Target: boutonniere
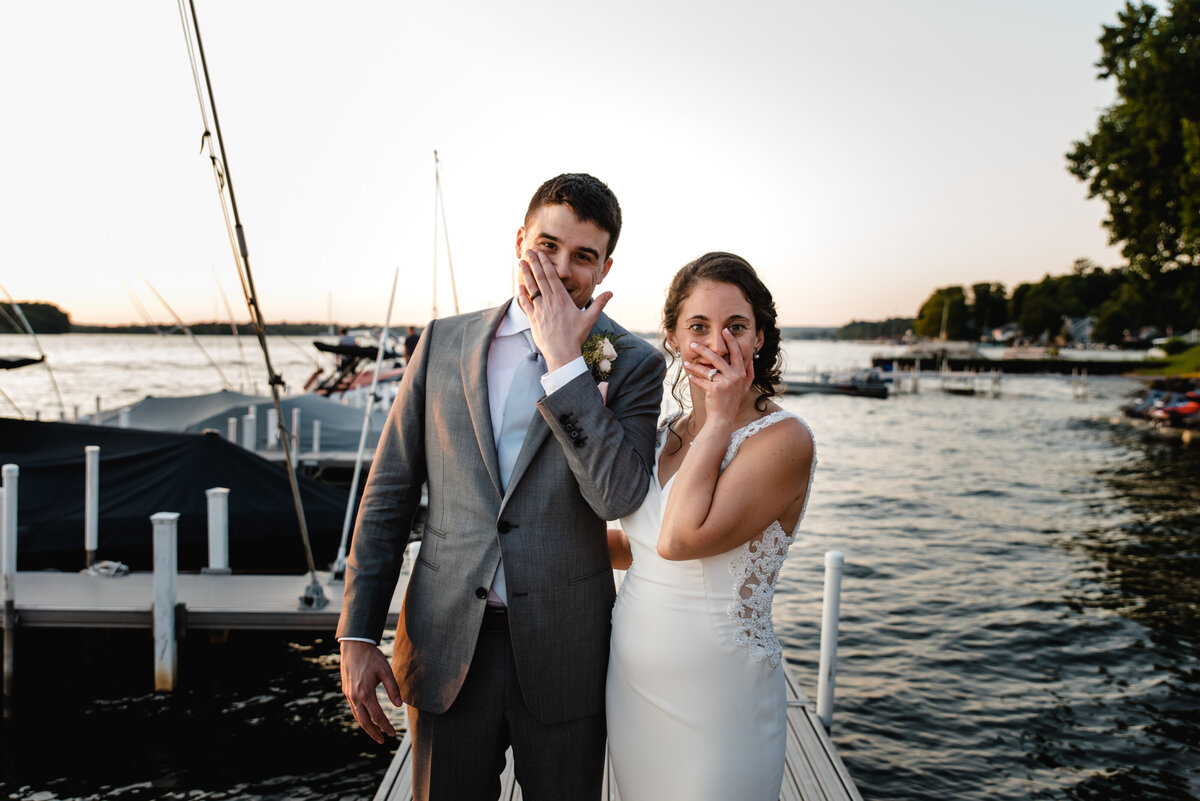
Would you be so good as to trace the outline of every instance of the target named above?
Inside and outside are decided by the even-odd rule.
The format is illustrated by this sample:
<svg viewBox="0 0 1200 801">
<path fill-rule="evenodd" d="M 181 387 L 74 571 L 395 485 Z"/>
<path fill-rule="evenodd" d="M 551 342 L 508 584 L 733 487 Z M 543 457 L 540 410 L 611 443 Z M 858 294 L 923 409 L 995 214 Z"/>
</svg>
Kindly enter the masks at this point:
<svg viewBox="0 0 1200 801">
<path fill-rule="evenodd" d="M 585 341 L 582 347 L 582 354 L 594 380 L 598 383 L 607 382 L 619 353 L 617 345 L 623 335 L 603 334 L 594 334 Z"/>
</svg>

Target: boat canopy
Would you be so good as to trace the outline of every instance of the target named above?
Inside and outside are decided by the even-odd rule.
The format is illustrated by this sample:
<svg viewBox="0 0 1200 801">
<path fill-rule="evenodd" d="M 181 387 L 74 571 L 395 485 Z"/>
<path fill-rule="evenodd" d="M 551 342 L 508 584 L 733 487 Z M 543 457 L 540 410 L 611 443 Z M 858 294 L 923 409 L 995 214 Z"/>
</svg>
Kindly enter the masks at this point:
<svg viewBox="0 0 1200 801">
<path fill-rule="evenodd" d="M 129 424 L 131 428 L 188 433 L 201 433 L 207 430 L 215 430 L 223 435 L 228 433 L 228 417 L 237 417 L 239 443 L 242 437 L 243 417 L 252 406 L 255 410 L 256 434 L 256 449 L 265 449 L 267 441 L 267 413 L 274 408 L 272 398 L 222 390 L 206 394 L 178 397 L 147 397 L 129 406 Z M 364 418 L 364 410 L 346 405 L 321 395 L 308 393 L 281 398 L 280 406 L 285 417 L 285 423 L 290 429 L 293 409 L 300 409 L 300 453 L 312 451 L 314 420 L 321 420 L 320 442 L 322 451 L 357 451 Z M 386 416 L 386 410 L 376 409 L 371 412 L 371 422 L 367 440 L 368 449 L 373 450 L 378 441 Z M 120 415 L 119 409 L 101 413 L 101 424 L 116 425 Z"/>
</svg>

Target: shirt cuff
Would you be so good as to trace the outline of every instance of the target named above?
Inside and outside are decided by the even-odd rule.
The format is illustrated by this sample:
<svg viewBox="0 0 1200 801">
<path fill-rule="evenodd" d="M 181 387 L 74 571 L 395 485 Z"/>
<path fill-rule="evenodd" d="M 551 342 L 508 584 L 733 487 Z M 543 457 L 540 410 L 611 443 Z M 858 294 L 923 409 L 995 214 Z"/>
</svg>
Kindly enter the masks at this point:
<svg viewBox="0 0 1200 801">
<path fill-rule="evenodd" d="M 373 645 L 379 645 L 375 640 L 367 638 L 350 636 L 344 636 L 336 639 L 340 642 L 345 641 L 356 641 L 365 642 L 369 643 Z"/>
<path fill-rule="evenodd" d="M 548 395 L 565 386 L 575 378 L 587 371 L 587 365 L 582 355 L 554 371 L 542 375 L 540 379 L 543 388 Z"/>
</svg>

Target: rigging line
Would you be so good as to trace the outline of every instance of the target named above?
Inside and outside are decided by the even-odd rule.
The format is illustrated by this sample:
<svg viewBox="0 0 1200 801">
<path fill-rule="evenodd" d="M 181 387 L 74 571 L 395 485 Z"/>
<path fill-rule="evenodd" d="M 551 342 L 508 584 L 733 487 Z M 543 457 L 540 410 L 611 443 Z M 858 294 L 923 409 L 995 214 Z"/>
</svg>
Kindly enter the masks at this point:
<svg viewBox="0 0 1200 801">
<path fill-rule="evenodd" d="M 225 292 L 220 282 L 215 266 L 213 266 L 214 281 L 215 281 L 225 308 L 228 315 L 233 336 L 239 352 L 239 360 L 242 366 L 245 382 L 243 387 L 243 391 L 253 386 L 253 382 L 249 372 L 249 366 L 242 345 L 233 313 Z"/>
<path fill-rule="evenodd" d="M 157 325 L 147 311 L 144 306 L 136 296 L 130 286 L 123 280 L 124 287 L 131 302 L 142 318 L 145 324 L 154 330 L 156 334 L 163 337 L 167 336 L 167 332 Z"/>
<path fill-rule="evenodd" d="M 224 222 L 244 296 L 249 294 L 238 251 L 234 229 L 230 218 L 229 209 L 224 196 L 225 178 L 224 167 L 213 150 L 212 135 L 196 62 L 195 44 L 187 21 L 184 0 L 177 0 L 189 58 L 189 65 L 191 69 L 204 129 L 201 139 L 201 152 L 207 149 L 217 185 Z"/>
<path fill-rule="evenodd" d="M 438 242 L 438 197 L 440 190 L 440 180 L 438 167 L 439 163 L 437 149 L 434 149 L 435 171 L 434 225 L 433 230 L 433 258 L 432 281 L 433 286 L 432 299 L 432 312 L 431 319 L 436 319 L 438 315 L 437 302 L 437 264 Z"/>
<path fill-rule="evenodd" d="M 1 304 L 0 307 L 0 313 L 12 328 L 14 333 L 19 334 L 22 332 L 22 327 L 5 309 Z"/>
<path fill-rule="evenodd" d="M 440 174 L 436 184 L 436 195 L 441 212 L 442 228 L 446 244 L 447 258 L 455 314 L 459 314 L 459 306 L 450 248 L 450 242 L 444 207 L 444 196 L 440 187 Z"/>
<path fill-rule="evenodd" d="M 224 186 L 228 189 L 238 243 L 235 260 L 238 264 L 246 301 L 251 313 L 251 321 L 264 356 L 281 442 L 284 452 L 284 459 L 309 569 L 311 581 L 304 595 L 300 597 L 301 604 L 310 608 L 323 608 L 328 602 L 316 577 L 316 570 L 295 469 L 291 453 L 291 436 L 287 430 L 279 396 L 279 387 L 284 381 L 273 369 L 266 339 L 265 325 L 254 287 L 243 228 L 238 211 L 231 175 L 228 170 L 228 161 L 222 136 L 197 17 L 193 0 L 188 0 L 196 43 L 205 79 L 208 101 L 213 113 L 213 120 L 223 168 Z"/>
<path fill-rule="evenodd" d="M 42 362 L 45 367 L 59 405 L 61 415 L 65 417 L 65 407 L 55 378 L 48 359 L 36 335 L 19 305 L 4 287 L 0 284 L 0 291 L 4 292 L 13 311 L 19 318 L 28 332 L 39 354 L 42 358 Z"/>
<path fill-rule="evenodd" d="M 205 357 L 210 364 L 218 373 L 226 389 L 233 391 L 234 387 L 226 377 L 217 363 L 205 349 L 191 330 L 162 296 L 145 277 L 141 275 L 143 280 L 175 320 L 177 325 L 184 331 Z"/>
<path fill-rule="evenodd" d="M 362 428 L 358 436 L 358 455 L 354 460 L 354 476 L 350 483 L 350 497 L 346 499 L 346 515 L 342 522 L 342 540 L 338 545 L 337 558 L 333 564 L 331 581 L 339 579 L 346 573 L 346 541 L 350 534 L 350 522 L 355 500 L 358 496 L 358 478 L 362 471 L 363 453 L 367 445 L 367 433 L 371 428 L 371 416 L 375 410 L 375 405 L 379 400 L 375 393 L 379 383 L 379 371 L 383 364 L 383 355 L 387 352 L 388 332 L 392 324 L 392 305 L 396 299 L 396 282 L 400 280 L 400 269 L 398 266 L 392 278 L 392 293 L 388 298 L 387 314 L 383 322 L 383 331 L 379 336 L 379 351 L 375 356 L 375 371 L 371 377 L 371 392 L 363 416 Z"/>
<path fill-rule="evenodd" d="M 7 394 L 1 387 L 0 390 L 0 394 L 4 399 L 17 413 L 22 420 L 27 419 L 25 414 Z"/>
</svg>

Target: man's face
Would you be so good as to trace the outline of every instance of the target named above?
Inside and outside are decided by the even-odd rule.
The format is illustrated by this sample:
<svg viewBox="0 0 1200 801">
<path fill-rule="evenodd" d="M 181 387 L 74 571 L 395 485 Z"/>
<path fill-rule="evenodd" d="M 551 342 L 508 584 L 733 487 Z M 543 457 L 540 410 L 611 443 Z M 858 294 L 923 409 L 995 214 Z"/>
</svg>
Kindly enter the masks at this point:
<svg viewBox="0 0 1200 801">
<path fill-rule="evenodd" d="M 541 207 L 534 215 L 529 224 L 518 231 L 516 249 L 518 259 L 524 259 L 526 250 L 539 251 L 551 264 L 578 308 L 583 308 L 591 298 L 596 287 L 605 277 L 612 264 L 611 258 L 606 258 L 609 234 L 595 223 L 579 221 L 571 207 L 561 204 L 549 204 Z"/>
</svg>

